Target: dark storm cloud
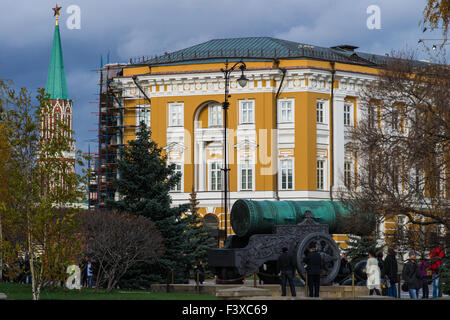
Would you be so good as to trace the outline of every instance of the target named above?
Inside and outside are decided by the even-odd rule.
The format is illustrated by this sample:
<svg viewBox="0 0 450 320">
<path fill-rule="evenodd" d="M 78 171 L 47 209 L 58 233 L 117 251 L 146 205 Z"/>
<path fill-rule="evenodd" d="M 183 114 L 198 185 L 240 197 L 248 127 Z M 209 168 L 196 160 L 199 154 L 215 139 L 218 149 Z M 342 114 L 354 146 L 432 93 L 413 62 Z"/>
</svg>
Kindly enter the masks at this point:
<svg viewBox="0 0 450 320">
<path fill-rule="evenodd" d="M 417 48 L 417 40 L 422 36 L 419 22 L 426 0 L 318 0 L 314 1 L 294 0 L 230 0 L 226 1 L 210 0 L 131 0 L 127 1 L 103 0 L 88 1 L 64 0 L 57 3 L 62 6 L 60 24 L 69 95 L 74 101 L 74 127 L 78 148 L 86 152 L 89 144 L 87 140 L 96 138 L 96 133 L 88 131 L 97 129 L 97 104 L 93 103 L 97 98 L 97 75 L 94 70 L 99 67 L 101 54 L 106 62 L 106 54 L 110 52 L 111 62 L 128 62 L 130 57 L 159 54 L 180 49 L 215 38 L 254 36 L 271 36 L 321 46 L 331 46 L 339 44 L 351 44 L 359 47 L 361 51 L 383 54 L 394 49 Z M 25 86 L 34 93 L 37 87 L 45 87 L 50 56 L 54 25 L 52 8 L 56 0 L 2 0 L 0 14 L 0 77 L 14 80 L 17 86 Z M 381 12 L 381 30 L 369 30 L 366 25 L 368 5 L 379 5 Z M 68 15 L 66 11 L 69 5 L 78 5 L 81 10 L 81 30 L 69 30 L 66 25 Z M 95 149 L 95 143 L 91 143 L 91 150 Z"/>
</svg>

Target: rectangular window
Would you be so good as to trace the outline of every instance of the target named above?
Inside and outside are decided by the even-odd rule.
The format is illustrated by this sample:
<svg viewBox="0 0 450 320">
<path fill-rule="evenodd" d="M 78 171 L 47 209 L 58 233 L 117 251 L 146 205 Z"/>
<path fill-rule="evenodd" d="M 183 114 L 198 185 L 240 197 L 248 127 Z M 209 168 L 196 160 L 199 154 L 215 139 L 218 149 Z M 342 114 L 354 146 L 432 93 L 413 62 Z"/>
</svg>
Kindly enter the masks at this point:
<svg viewBox="0 0 450 320">
<path fill-rule="evenodd" d="M 316 115 L 317 123 L 324 123 L 324 103 L 320 101 L 318 101 L 317 104 L 317 108 Z"/>
<path fill-rule="evenodd" d="M 139 126 L 141 121 L 144 121 L 145 125 L 146 123 L 147 128 L 150 128 L 151 123 L 150 112 L 150 106 L 138 106 L 137 113 L 137 121 L 136 125 Z"/>
<path fill-rule="evenodd" d="M 369 105 L 368 108 L 368 123 L 370 128 L 375 128 L 375 120 L 376 106 L 372 105 Z"/>
<path fill-rule="evenodd" d="M 284 190 L 289 190 L 293 189 L 293 159 L 284 159 L 280 161 L 281 163 L 280 168 L 281 166 L 281 189 Z"/>
<path fill-rule="evenodd" d="M 181 104 L 170 104 L 169 107 L 169 125 L 172 126 L 183 126 L 183 105 Z"/>
<path fill-rule="evenodd" d="M 246 160 L 241 164 L 241 190 L 252 190 L 253 170 L 253 166 L 250 161 Z"/>
<path fill-rule="evenodd" d="M 344 183 L 346 187 L 350 189 L 351 187 L 351 183 L 352 177 L 351 179 L 352 171 L 352 162 L 345 162 L 344 165 Z"/>
<path fill-rule="evenodd" d="M 254 105 L 253 101 L 244 101 L 242 102 L 241 103 L 240 122 L 242 124 L 250 124 L 254 123 Z"/>
<path fill-rule="evenodd" d="M 222 126 L 223 124 L 222 118 L 223 114 L 223 110 L 221 105 L 212 105 L 208 107 L 209 121 L 209 126 Z"/>
<path fill-rule="evenodd" d="M 182 165 L 178 163 L 176 163 L 174 173 L 181 173 L 181 177 L 177 184 L 173 187 L 172 191 L 181 191 L 182 188 L 181 187 L 182 184 L 181 183 L 183 178 L 182 173 Z"/>
<path fill-rule="evenodd" d="M 399 112 L 397 108 L 398 107 L 393 107 L 392 110 L 392 118 L 391 127 L 393 131 L 397 131 L 399 126 Z"/>
<path fill-rule="evenodd" d="M 210 189 L 213 191 L 217 191 L 222 190 L 222 171 L 221 169 L 222 165 L 218 162 L 211 162 L 209 166 L 210 185 Z"/>
<path fill-rule="evenodd" d="M 346 126 L 350 126 L 351 124 L 351 114 L 352 104 L 346 104 L 348 103 L 344 104 L 344 125 Z"/>
<path fill-rule="evenodd" d="M 279 115 L 280 119 L 280 122 L 292 122 L 292 102 L 290 101 L 281 101 L 279 105 L 280 107 L 280 111 Z"/>
<path fill-rule="evenodd" d="M 324 190 L 324 161 L 322 160 L 317 160 L 317 189 L 320 190 Z"/>
</svg>

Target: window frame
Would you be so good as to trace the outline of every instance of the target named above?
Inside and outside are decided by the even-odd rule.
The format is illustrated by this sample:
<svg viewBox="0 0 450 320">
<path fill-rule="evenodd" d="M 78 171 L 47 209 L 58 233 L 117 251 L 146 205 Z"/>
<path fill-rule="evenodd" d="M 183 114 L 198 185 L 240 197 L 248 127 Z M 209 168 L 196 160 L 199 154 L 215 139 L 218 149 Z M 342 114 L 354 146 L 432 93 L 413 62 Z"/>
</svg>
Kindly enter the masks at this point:
<svg viewBox="0 0 450 320">
<path fill-rule="evenodd" d="M 168 118 L 169 124 L 168 126 L 171 127 L 183 127 L 184 125 L 184 104 L 182 103 L 176 102 L 178 103 L 170 103 L 169 106 L 169 114 Z M 173 124 L 173 120 L 172 116 L 173 114 L 177 114 L 176 119 L 179 120 L 176 124 Z M 179 112 L 175 113 L 173 112 L 173 108 L 174 108 L 177 107 L 179 108 Z"/>
<path fill-rule="evenodd" d="M 279 99 L 278 102 L 278 123 L 292 123 L 294 122 L 295 110 L 295 104 L 294 99 Z M 290 119 L 283 119 L 283 105 L 285 104 L 288 103 L 290 107 Z M 287 115 L 289 113 L 286 113 L 286 117 Z"/>
<path fill-rule="evenodd" d="M 137 107 L 138 107 L 136 111 L 137 115 L 136 120 L 136 126 L 139 127 L 142 118 L 149 129 L 151 126 L 151 108 L 149 104 L 145 104 L 143 105 L 137 105 Z M 140 115 L 142 114 L 142 109 L 145 109 L 144 116 Z M 148 119 L 148 123 L 147 121 Z"/>
<path fill-rule="evenodd" d="M 214 161 L 214 160 L 208 162 L 208 190 L 211 191 L 223 191 L 223 185 L 224 187 L 223 180 L 223 173 L 222 166 L 223 164 L 219 161 Z M 219 173 L 218 175 L 216 174 L 215 176 L 216 182 L 217 183 L 213 184 L 213 171 Z M 211 166 L 216 165 L 218 168 L 213 169 Z M 218 182 L 220 182 L 220 188 L 216 188 L 219 187 Z M 217 187 L 213 189 L 213 186 Z"/>
<path fill-rule="evenodd" d="M 279 160 L 280 176 L 280 180 L 279 182 L 280 186 L 280 190 L 294 190 L 295 188 L 295 179 L 294 164 L 295 166 L 294 158 L 282 158 Z M 291 185 L 289 188 L 289 170 L 291 170 L 291 175 L 290 173 L 291 181 Z M 290 167 L 289 165 L 285 167 L 284 168 L 284 164 L 290 164 Z M 285 176 L 286 178 L 284 183 L 283 181 Z M 285 184 L 285 187 L 283 187 L 283 183 Z M 285 171 L 286 169 L 286 173 L 285 175 Z"/>
<path fill-rule="evenodd" d="M 244 125 L 254 125 L 255 123 L 255 101 L 253 100 L 240 100 L 239 103 L 239 124 Z M 250 103 L 251 105 L 251 114 L 252 118 L 246 120 L 248 121 L 244 122 L 244 105 Z M 248 117 L 248 109 L 247 111 L 247 119 Z"/>
<path fill-rule="evenodd" d="M 183 163 L 179 162 L 170 162 L 170 164 L 175 164 L 176 167 L 175 167 L 174 173 L 178 173 L 179 172 L 181 173 L 181 177 L 179 182 L 177 184 L 173 189 L 170 189 L 170 192 L 183 192 L 184 182 L 183 184 L 184 173 L 184 169 L 183 171 L 184 166 Z M 179 166 L 179 170 L 177 167 L 177 166 Z"/>
<path fill-rule="evenodd" d="M 316 162 L 316 189 L 319 191 L 325 191 L 325 183 L 326 183 L 325 179 L 325 175 L 326 161 L 323 159 L 317 159 Z M 321 167 L 319 167 L 319 163 L 321 163 Z M 319 177 L 323 178 L 320 181 Z"/>
<path fill-rule="evenodd" d="M 316 103 L 316 123 L 321 124 L 326 124 L 325 109 L 325 101 L 321 100 L 317 100 Z M 320 113 L 319 112 L 319 104 L 320 106 L 321 104 Z M 322 121 L 319 121 L 319 116 L 320 114 L 320 120 Z"/>
<path fill-rule="evenodd" d="M 223 109 L 222 105 L 214 103 L 212 103 L 208 105 L 208 127 L 223 127 Z M 216 119 L 217 119 L 216 123 L 213 123 L 213 114 L 216 114 Z M 219 109 L 214 112 L 213 113 L 213 109 Z M 220 120 L 219 118 L 220 115 Z"/>
<path fill-rule="evenodd" d="M 245 160 L 239 163 L 239 190 L 242 191 L 253 191 L 254 189 L 254 177 L 255 179 L 254 170 L 254 163 L 249 159 L 245 159 Z M 246 170 L 245 181 L 244 178 L 243 171 Z M 251 172 L 251 176 L 249 180 L 249 178 L 248 172 L 250 171 Z M 244 185 L 244 180 L 245 182 L 245 188 Z M 250 183 L 250 188 L 249 186 Z"/>
<path fill-rule="evenodd" d="M 352 161 L 345 161 L 344 164 L 344 185 L 349 189 L 351 189 L 352 179 L 352 175 L 353 169 L 352 171 L 353 163 Z"/>
<path fill-rule="evenodd" d="M 344 120 L 344 126 L 349 127 L 353 125 L 353 110 L 354 106 L 353 103 L 349 102 L 345 102 L 344 104 L 344 108 L 343 112 L 344 112 L 343 116 Z M 348 106 L 348 112 L 346 109 Z"/>
</svg>

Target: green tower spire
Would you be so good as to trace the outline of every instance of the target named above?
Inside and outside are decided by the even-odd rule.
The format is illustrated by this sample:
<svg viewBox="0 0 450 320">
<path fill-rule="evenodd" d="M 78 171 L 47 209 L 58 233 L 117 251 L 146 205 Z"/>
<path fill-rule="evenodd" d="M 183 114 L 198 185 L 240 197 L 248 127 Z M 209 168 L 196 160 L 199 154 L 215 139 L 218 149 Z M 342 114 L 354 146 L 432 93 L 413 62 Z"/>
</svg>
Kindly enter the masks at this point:
<svg viewBox="0 0 450 320">
<path fill-rule="evenodd" d="M 68 99 L 68 94 L 64 66 L 62 50 L 59 27 L 58 22 L 58 15 L 54 32 L 53 43 L 50 63 L 47 82 L 46 89 L 46 93 L 50 94 L 50 99 L 61 99 L 65 100 Z"/>
</svg>

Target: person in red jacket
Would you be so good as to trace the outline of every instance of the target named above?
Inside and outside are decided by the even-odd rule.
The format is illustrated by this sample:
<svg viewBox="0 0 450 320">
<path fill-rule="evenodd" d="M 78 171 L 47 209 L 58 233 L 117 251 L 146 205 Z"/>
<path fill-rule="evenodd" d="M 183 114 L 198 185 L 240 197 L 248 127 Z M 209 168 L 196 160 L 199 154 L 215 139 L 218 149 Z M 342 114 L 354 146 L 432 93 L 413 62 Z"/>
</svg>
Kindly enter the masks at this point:
<svg viewBox="0 0 450 320">
<path fill-rule="evenodd" d="M 439 269 L 442 265 L 443 263 L 442 258 L 444 257 L 444 253 L 441 247 L 442 246 L 437 246 L 437 247 L 431 250 L 430 254 L 432 275 L 433 293 L 433 298 L 435 298 L 439 297 Z"/>
</svg>

